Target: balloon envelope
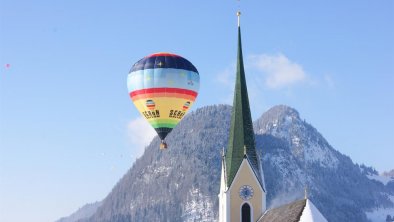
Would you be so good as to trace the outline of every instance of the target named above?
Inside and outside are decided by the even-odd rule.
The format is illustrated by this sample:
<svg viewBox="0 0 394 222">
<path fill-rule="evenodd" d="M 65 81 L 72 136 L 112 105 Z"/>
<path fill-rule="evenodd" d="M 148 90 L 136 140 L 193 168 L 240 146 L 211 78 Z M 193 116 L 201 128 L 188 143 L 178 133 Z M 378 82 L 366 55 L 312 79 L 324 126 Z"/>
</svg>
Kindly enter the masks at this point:
<svg viewBox="0 0 394 222">
<path fill-rule="evenodd" d="M 200 80 L 198 71 L 193 64 L 181 56 L 169 53 L 156 53 L 143 58 L 133 65 L 128 75 L 127 81 L 128 91 L 133 103 L 142 115 L 156 131 L 163 141 L 167 135 L 178 123 L 182 119 L 193 104 L 198 94 Z"/>
</svg>

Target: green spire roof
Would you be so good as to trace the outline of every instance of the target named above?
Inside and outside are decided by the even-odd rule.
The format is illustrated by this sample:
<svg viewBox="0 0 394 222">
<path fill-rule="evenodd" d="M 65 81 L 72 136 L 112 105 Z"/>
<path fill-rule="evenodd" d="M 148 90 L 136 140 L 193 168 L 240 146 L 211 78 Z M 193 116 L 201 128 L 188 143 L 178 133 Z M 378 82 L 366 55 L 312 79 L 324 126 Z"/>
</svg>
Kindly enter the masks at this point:
<svg viewBox="0 0 394 222">
<path fill-rule="evenodd" d="M 236 80 L 232 112 L 230 133 L 229 138 L 229 142 L 225 158 L 226 162 L 227 186 L 230 186 L 239 168 L 244 157 L 244 147 L 246 147 L 246 155 L 255 172 L 258 179 L 260 180 L 260 170 L 259 170 L 255 147 L 255 140 L 251 115 L 244 69 L 241 40 L 241 29 L 238 21 L 238 50 L 237 61 Z M 238 13 L 238 19 L 239 19 L 240 12 Z"/>
</svg>

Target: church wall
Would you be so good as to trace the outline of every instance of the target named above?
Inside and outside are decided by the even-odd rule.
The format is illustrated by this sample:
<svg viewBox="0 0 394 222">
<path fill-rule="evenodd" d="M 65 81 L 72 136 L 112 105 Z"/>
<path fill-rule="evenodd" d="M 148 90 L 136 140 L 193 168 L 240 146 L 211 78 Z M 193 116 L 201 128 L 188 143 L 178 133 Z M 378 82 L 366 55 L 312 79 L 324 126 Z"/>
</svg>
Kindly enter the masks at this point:
<svg viewBox="0 0 394 222">
<path fill-rule="evenodd" d="M 224 161 L 222 161 L 221 179 L 220 192 L 218 196 L 219 200 L 219 222 L 227 222 L 227 213 L 226 208 L 227 210 L 228 202 L 227 193 L 225 193 L 225 192 L 227 188 L 225 185 L 225 181 L 224 174 L 225 176 L 224 167 Z"/>
<path fill-rule="evenodd" d="M 228 191 L 229 192 L 230 206 L 230 222 L 240 221 L 241 215 L 241 207 L 246 201 L 250 205 L 252 214 L 252 221 L 257 221 L 263 213 L 265 209 L 265 194 L 258 181 L 248 161 L 244 159 L 235 177 L 231 186 Z M 239 193 L 240 189 L 243 185 L 250 185 L 253 189 L 253 194 L 252 198 L 248 200 L 244 200 L 240 197 Z"/>
</svg>

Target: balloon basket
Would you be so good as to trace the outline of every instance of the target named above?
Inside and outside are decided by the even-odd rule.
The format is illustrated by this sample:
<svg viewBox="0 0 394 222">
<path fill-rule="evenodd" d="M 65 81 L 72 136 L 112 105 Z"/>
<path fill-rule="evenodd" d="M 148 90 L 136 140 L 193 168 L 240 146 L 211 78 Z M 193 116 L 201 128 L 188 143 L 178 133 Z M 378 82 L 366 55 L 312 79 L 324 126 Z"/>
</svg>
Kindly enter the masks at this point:
<svg viewBox="0 0 394 222">
<path fill-rule="evenodd" d="M 166 150 L 168 146 L 167 145 L 165 141 L 162 141 L 160 145 L 160 150 Z"/>
</svg>

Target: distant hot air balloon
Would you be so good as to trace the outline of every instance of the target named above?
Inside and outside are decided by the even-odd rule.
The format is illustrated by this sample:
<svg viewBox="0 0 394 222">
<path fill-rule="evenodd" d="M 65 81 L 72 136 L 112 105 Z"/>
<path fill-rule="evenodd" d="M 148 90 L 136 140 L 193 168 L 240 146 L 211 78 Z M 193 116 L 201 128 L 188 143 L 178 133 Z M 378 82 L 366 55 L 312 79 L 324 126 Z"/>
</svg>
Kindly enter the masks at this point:
<svg viewBox="0 0 394 222">
<path fill-rule="evenodd" d="M 179 122 L 183 118 L 194 102 L 198 94 L 199 86 L 199 73 L 193 64 L 181 56 L 169 53 L 157 53 L 147 56 L 135 63 L 128 74 L 127 83 L 129 94 L 135 106 L 142 115 L 152 126 L 156 131 L 162 142 L 160 146 L 161 150 L 167 148 L 165 141 L 166 136 Z"/>
</svg>

